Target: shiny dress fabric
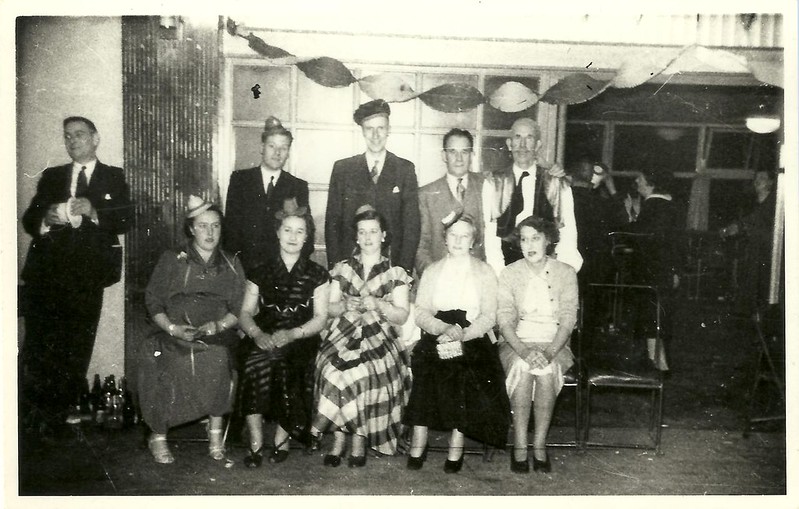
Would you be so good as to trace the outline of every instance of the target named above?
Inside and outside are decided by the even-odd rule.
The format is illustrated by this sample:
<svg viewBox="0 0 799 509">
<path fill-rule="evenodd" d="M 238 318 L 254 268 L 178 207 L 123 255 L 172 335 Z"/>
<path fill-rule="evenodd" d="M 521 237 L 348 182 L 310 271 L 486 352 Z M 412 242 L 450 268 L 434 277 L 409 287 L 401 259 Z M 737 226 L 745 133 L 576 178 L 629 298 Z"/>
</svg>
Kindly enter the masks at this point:
<svg viewBox="0 0 799 509">
<path fill-rule="evenodd" d="M 169 428 L 209 415 L 223 415 L 231 411 L 234 392 L 232 350 L 239 338 L 233 328 L 218 334 L 200 338 L 201 342 L 188 342 L 175 338 L 153 325 L 152 331 L 140 345 L 137 384 L 143 420 L 157 433 L 166 433 Z M 151 317 L 163 311 L 174 324 L 199 326 L 211 320 L 220 320 L 229 312 L 237 315 L 241 307 L 245 279 L 241 263 L 218 249 L 206 263 L 191 247 L 179 252 L 166 252 L 160 259 L 152 275 L 146 291 L 146 306 Z"/>
<path fill-rule="evenodd" d="M 250 338 L 246 338 L 242 347 L 241 374 L 238 409 L 242 415 L 259 414 L 277 422 L 287 431 L 298 432 L 306 436 L 312 413 L 314 360 L 319 346 L 319 335 L 296 340 L 276 351 L 263 351 Z M 329 277 L 326 269 L 302 256 L 289 272 L 282 260 L 278 257 L 255 269 L 248 279 L 259 287 L 259 310 L 254 319 L 259 328 L 269 334 L 278 330 L 298 327 L 311 319 L 314 311 L 313 295 L 315 290 L 328 282 Z"/>
<path fill-rule="evenodd" d="M 316 411 L 314 426 L 324 432 L 340 429 L 366 437 L 369 445 L 376 452 L 389 455 L 396 453 L 398 437 L 402 429 L 401 416 L 410 391 L 410 376 L 407 353 L 398 335 L 398 329 L 375 311 L 360 312 L 350 311 L 335 319 L 324 334 L 316 362 L 316 377 L 315 381 Z M 403 268 L 391 265 L 385 257 L 371 269 L 370 273 L 364 280 L 362 263 L 357 257 L 338 263 L 331 272 L 332 279 L 340 284 L 344 296 L 373 296 L 379 299 L 388 295 L 398 286 L 411 284 L 411 279 Z"/>
</svg>

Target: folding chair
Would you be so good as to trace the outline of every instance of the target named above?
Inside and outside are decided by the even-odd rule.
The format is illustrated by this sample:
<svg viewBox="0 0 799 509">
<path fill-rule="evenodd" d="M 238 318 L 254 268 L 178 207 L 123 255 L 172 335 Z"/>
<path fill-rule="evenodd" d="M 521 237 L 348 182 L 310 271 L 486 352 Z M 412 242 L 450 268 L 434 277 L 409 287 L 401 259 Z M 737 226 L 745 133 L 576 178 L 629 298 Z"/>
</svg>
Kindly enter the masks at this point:
<svg viewBox="0 0 799 509">
<path fill-rule="evenodd" d="M 644 340 L 636 341 L 628 331 L 611 331 L 600 334 L 598 330 L 584 331 L 585 343 L 582 350 L 585 369 L 585 418 L 583 447 L 653 449 L 660 453 L 664 390 L 663 372 L 655 368 L 647 354 L 647 346 Z M 615 388 L 621 391 L 645 391 L 651 393 L 651 406 L 649 420 L 649 429 L 650 443 L 630 442 L 594 442 L 590 440 L 592 404 L 592 396 L 597 389 Z M 654 309 L 656 335 L 654 349 L 655 355 L 660 355 L 663 351 L 661 333 L 661 313 L 659 293 L 656 287 L 645 285 L 589 284 L 589 292 L 607 292 L 611 298 L 619 299 L 620 308 L 626 316 L 633 312 L 628 297 L 632 295 L 638 298 L 649 299 Z"/>
<path fill-rule="evenodd" d="M 786 403 L 785 394 L 785 333 L 784 312 L 780 303 L 757 310 L 753 317 L 756 336 L 757 359 L 754 365 L 753 384 L 749 393 L 743 435 L 746 439 L 754 424 L 772 421 L 785 420 Z M 765 391 L 760 388 L 765 384 L 769 384 L 772 390 L 764 395 L 766 402 L 758 401 L 758 396 Z M 757 403 L 763 403 L 761 413 L 755 414 Z M 772 404 L 775 394 L 777 398 L 777 412 L 774 411 Z"/>
</svg>

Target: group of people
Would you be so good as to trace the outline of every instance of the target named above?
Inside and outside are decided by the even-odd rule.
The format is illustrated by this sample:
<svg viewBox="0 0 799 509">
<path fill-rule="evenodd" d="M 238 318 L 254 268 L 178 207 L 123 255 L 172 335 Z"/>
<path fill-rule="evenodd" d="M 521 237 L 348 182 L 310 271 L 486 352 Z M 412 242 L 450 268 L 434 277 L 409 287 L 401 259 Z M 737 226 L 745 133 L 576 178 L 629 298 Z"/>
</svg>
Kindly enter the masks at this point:
<svg viewBox="0 0 799 509">
<path fill-rule="evenodd" d="M 426 461 L 428 429 L 451 432 L 444 470 L 450 474 L 462 469 L 465 437 L 503 449 L 513 425 L 512 471 L 529 472 L 528 423 L 533 410 L 533 469 L 540 472 L 552 469 L 546 450 L 547 433 L 564 374 L 574 363 L 568 344 L 578 316 L 578 272 L 584 258 L 589 265 L 594 254 L 576 243 L 585 208 L 576 185 L 574 195 L 561 167 L 540 163 L 541 132 L 537 123 L 525 117 L 513 123 L 507 145 L 514 162 L 508 170 L 486 175 L 471 171 L 474 141 L 468 130 L 452 129 L 443 138 L 444 177 L 418 189 L 414 164 L 385 150 L 390 130 L 390 106 L 379 99 L 359 106 L 353 117 L 363 132 L 367 152 L 336 162 L 331 175 L 324 230 L 328 268 L 311 261 L 316 229 L 308 204 L 308 183 L 284 171 L 294 137 L 277 119 L 269 117 L 262 135 L 261 166 L 232 172 L 225 210 L 196 196 L 190 197 L 184 225 L 186 243 L 161 255 L 146 289 L 145 300 L 152 331 L 138 345 L 137 391 L 142 418 L 151 429 L 149 448 L 157 463 L 174 462 L 166 437 L 170 427 L 208 416 L 209 455 L 216 460 L 225 459 L 224 416 L 234 410 L 245 418 L 250 444 L 244 463 L 251 468 L 287 460 L 291 439 L 317 451 L 325 434 L 334 437 L 322 464 L 336 468 L 346 457 L 349 467 L 365 466 L 368 453 L 394 455 L 406 430 L 411 439 L 406 467 L 418 471 Z M 73 163 L 45 170 L 22 223 L 33 240 L 23 272 L 26 334 L 20 356 L 21 413 L 46 408 L 46 421 L 57 422 L 84 382 L 91 355 L 104 288 L 120 279 L 121 251 L 116 238 L 130 227 L 132 206 L 122 170 L 101 164 L 95 157 L 100 137 L 94 124 L 83 116 L 64 119 L 64 141 Z M 637 185 L 643 200 L 638 227 L 675 226 L 664 214 L 671 210 L 671 197 L 660 191 L 657 175 L 642 174 Z M 420 331 L 418 341 L 409 344 L 400 336 L 410 315 Z M 264 438 L 264 420 L 276 421 L 274 437 Z"/>
</svg>

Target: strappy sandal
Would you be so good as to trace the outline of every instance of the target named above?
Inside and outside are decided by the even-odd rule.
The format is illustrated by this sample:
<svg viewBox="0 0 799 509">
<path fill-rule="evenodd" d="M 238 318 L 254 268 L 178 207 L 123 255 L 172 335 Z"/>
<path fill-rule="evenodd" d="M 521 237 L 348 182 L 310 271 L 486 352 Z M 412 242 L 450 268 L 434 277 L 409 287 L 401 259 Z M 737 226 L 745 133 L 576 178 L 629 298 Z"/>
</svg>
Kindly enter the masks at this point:
<svg viewBox="0 0 799 509">
<path fill-rule="evenodd" d="M 289 434 L 280 444 L 276 444 L 269 458 L 269 462 L 275 464 L 284 462 L 288 458 L 289 450 L 279 449 L 290 441 L 291 437 Z"/>
<path fill-rule="evenodd" d="M 170 464 L 175 461 L 174 457 L 169 449 L 166 437 L 164 436 L 157 436 L 148 438 L 148 447 L 156 463 L 163 464 Z"/>
<path fill-rule="evenodd" d="M 225 459 L 225 456 L 224 429 L 212 429 L 208 428 L 207 432 L 209 443 L 209 455 L 213 460 L 218 461 Z"/>
</svg>

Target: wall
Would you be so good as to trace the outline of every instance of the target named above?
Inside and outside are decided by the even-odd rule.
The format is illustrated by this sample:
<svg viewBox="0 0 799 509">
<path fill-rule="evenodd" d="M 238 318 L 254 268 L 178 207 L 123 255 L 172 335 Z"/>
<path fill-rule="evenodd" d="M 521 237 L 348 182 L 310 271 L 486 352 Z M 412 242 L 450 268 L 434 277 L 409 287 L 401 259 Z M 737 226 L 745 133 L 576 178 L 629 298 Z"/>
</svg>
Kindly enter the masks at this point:
<svg viewBox="0 0 799 509">
<path fill-rule="evenodd" d="M 63 145 L 62 119 L 71 115 L 78 115 L 93 119 L 102 137 L 97 157 L 107 164 L 123 166 L 121 45 L 121 20 L 117 17 L 94 18 L 86 17 L 19 17 L 17 24 L 17 219 L 21 217 L 34 194 L 40 172 L 47 167 L 65 163 L 69 160 Z M 106 289 L 95 349 L 89 373 L 122 375 L 124 367 L 124 288 L 121 282 Z M 18 271 L 22 269 L 30 240 L 18 221 L 17 240 Z"/>
</svg>

